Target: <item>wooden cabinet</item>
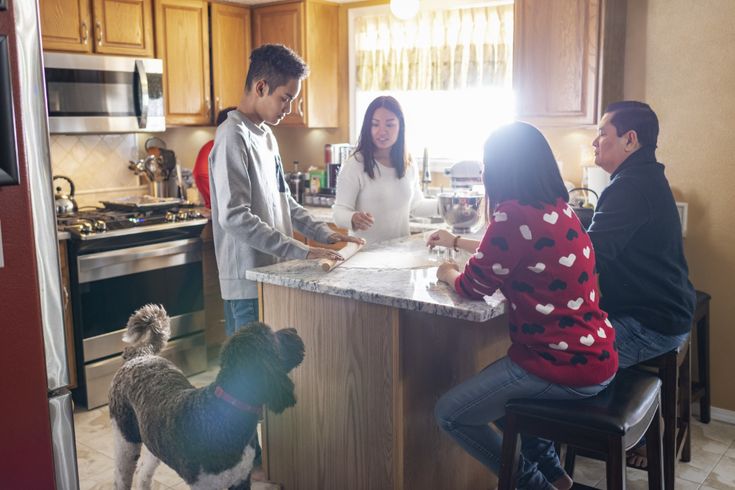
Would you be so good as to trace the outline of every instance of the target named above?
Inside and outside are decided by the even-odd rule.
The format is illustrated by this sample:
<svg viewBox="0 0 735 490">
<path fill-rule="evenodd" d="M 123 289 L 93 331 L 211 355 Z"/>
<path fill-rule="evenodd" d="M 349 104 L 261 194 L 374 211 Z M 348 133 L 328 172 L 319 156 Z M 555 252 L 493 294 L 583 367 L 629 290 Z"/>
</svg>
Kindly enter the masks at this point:
<svg viewBox="0 0 735 490">
<path fill-rule="evenodd" d="M 596 123 L 600 112 L 608 102 L 622 98 L 626 0 L 515 0 L 514 55 L 514 81 L 519 115 L 539 124 L 556 125 L 587 125 Z"/>
<path fill-rule="evenodd" d="M 166 121 L 167 125 L 205 125 L 211 122 L 210 99 L 209 28 L 207 3 L 203 0 L 155 0 L 155 26 L 156 52 L 158 57 L 164 59 L 164 73 L 163 78 Z"/>
<path fill-rule="evenodd" d="M 150 57 L 154 57 L 153 33 L 152 0 L 39 0 L 43 50 L 62 51 Z"/>
<path fill-rule="evenodd" d="M 212 80 L 214 97 L 214 121 L 222 109 L 238 105 L 243 94 L 245 81 L 249 64 L 249 57 L 251 49 L 251 31 L 250 26 L 251 20 L 249 8 L 239 6 L 223 4 L 211 4 L 211 13 Z"/>
<path fill-rule="evenodd" d="M 334 4 L 307 0 L 300 2 L 280 4 L 253 8 L 253 47 L 271 43 L 281 43 L 291 48 L 305 60 L 310 69 L 309 77 L 303 82 L 301 93 L 293 105 L 291 114 L 281 122 L 281 126 L 312 127 L 338 127 L 338 6 Z"/>
<path fill-rule="evenodd" d="M 62 293 L 63 318 L 68 370 L 69 372 L 69 388 L 75 388 L 77 385 L 77 379 L 74 340 L 73 319 L 70 291 L 70 275 L 66 240 L 59 240 L 59 257 Z"/>
</svg>

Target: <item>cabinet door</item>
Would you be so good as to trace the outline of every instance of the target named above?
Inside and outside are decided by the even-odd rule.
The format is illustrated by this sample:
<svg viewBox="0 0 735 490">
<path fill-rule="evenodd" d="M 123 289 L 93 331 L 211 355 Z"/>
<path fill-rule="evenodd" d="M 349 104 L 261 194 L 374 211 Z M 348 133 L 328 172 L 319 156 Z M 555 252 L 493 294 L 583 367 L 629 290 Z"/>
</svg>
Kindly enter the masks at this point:
<svg viewBox="0 0 735 490">
<path fill-rule="evenodd" d="M 601 0 L 515 0 L 514 54 L 514 84 L 519 115 L 543 124 L 595 124 L 597 116 L 597 94 Z"/>
<path fill-rule="evenodd" d="M 201 125 L 210 124 L 211 120 L 209 95 L 210 91 L 209 40 L 207 3 L 203 0 L 155 0 L 155 31 L 157 56 L 164 60 L 164 73 L 163 77 L 166 117 L 166 125 Z"/>
<path fill-rule="evenodd" d="M 40 0 L 39 9 L 42 37 L 42 46 L 44 50 L 57 51 L 66 51 L 88 53 L 92 51 L 90 6 L 88 0 Z"/>
<path fill-rule="evenodd" d="M 238 105 L 243 94 L 251 47 L 250 10 L 246 7 L 218 4 L 211 4 L 212 77 L 214 100 L 214 120 L 223 108 Z"/>
<path fill-rule="evenodd" d="M 105 54 L 112 54 L 147 57 L 154 57 L 152 10 L 151 0 L 93 0 L 94 42 L 95 52 Z"/>
<path fill-rule="evenodd" d="M 63 315 L 66 349 L 68 372 L 69 370 L 69 388 L 73 388 L 77 386 L 77 379 L 73 323 L 73 318 L 70 294 L 70 277 L 69 264 L 67 252 L 67 241 L 62 239 L 59 243 L 59 257 L 62 292 Z"/>
<path fill-rule="evenodd" d="M 306 58 L 303 27 L 304 9 L 302 3 L 289 3 L 257 8 L 253 10 L 253 46 L 257 47 L 266 44 L 276 43 L 283 44 L 293 50 L 308 62 Z M 307 125 L 306 115 L 308 107 L 306 108 L 308 83 L 305 79 L 302 83 L 301 92 L 292 105 L 292 112 L 281 121 L 280 126 L 298 126 L 303 127 Z"/>
</svg>

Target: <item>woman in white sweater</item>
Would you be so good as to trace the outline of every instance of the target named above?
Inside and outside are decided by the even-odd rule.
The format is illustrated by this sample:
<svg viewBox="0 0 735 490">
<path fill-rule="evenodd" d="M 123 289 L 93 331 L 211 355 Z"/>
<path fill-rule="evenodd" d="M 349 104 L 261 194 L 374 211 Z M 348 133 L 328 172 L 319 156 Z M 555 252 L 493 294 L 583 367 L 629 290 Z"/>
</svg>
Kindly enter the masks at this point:
<svg viewBox="0 0 735 490">
<path fill-rule="evenodd" d="M 415 165 L 411 165 L 411 161 L 405 146 L 405 124 L 402 110 L 397 100 L 390 96 L 380 96 L 371 102 L 366 111 L 355 153 L 342 165 L 337 179 L 335 203 L 333 207 L 334 220 L 337 225 L 352 230 L 354 234 L 365 239 L 369 244 L 409 235 L 409 215 L 420 216 L 430 216 L 437 213 L 437 202 L 433 199 L 426 199 L 421 191 L 418 173 Z"/>
</svg>

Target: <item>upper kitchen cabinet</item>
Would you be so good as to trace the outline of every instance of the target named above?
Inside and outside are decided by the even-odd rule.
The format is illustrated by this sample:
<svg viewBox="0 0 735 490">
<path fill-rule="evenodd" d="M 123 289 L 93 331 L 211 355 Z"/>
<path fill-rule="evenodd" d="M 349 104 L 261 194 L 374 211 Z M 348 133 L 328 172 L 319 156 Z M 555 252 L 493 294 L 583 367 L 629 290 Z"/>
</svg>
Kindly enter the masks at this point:
<svg viewBox="0 0 735 490">
<path fill-rule="evenodd" d="M 150 57 L 154 56 L 152 9 L 151 0 L 39 0 L 43 50 Z"/>
<path fill-rule="evenodd" d="M 310 72 L 309 76 L 302 84 L 302 90 L 297 100 L 293 102 L 292 112 L 281 122 L 281 126 L 312 127 L 338 127 L 338 5 L 329 3 L 307 0 L 306 1 L 257 7 L 253 9 L 253 46 L 257 47 L 263 44 L 278 43 L 288 46 L 300 55 L 309 66 Z"/>
<path fill-rule="evenodd" d="M 244 7 L 224 4 L 211 4 L 212 75 L 215 121 L 220 111 L 225 108 L 238 105 L 242 96 L 248 67 L 251 48 L 250 10 Z"/>
<path fill-rule="evenodd" d="M 156 52 L 158 57 L 164 59 L 164 74 L 163 78 L 166 121 L 167 125 L 207 125 L 211 120 L 208 9 L 205 0 L 154 0 L 155 12 Z"/>
<path fill-rule="evenodd" d="M 514 69 L 513 81 L 518 103 L 518 114 L 538 124 L 547 125 L 590 125 L 596 123 L 601 109 L 609 102 L 622 98 L 626 5 L 626 0 L 515 0 Z"/>
</svg>

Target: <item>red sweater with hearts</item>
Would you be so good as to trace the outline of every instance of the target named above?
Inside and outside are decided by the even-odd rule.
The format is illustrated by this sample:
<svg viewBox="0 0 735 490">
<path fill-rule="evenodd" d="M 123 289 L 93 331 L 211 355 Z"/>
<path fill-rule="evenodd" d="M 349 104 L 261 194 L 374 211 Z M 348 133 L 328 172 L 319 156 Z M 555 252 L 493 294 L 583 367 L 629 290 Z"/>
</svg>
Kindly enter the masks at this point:
<svg viewBox="0 0 735 490">
<path fill-rule="evenodd" d="M 573 210 L 560 198 L 555 205 L 506 201 L 497 206 L 487 230 L 476 253 L 470 258 L 464 271 L 455 281 L 455 288 L 460 295 L 478 300 L 500 289 L 509 303 L 509 327 L 512 344 L 508 352 L 509 357 L 527 371 L 550 382 L 571 386 L 585 386 L 597 384 L 613 376 L 619 365 L 614 345 L 615 333 L 604 311 L 599 308 L 599 294 L 592 243 Z"/>
</svg>

